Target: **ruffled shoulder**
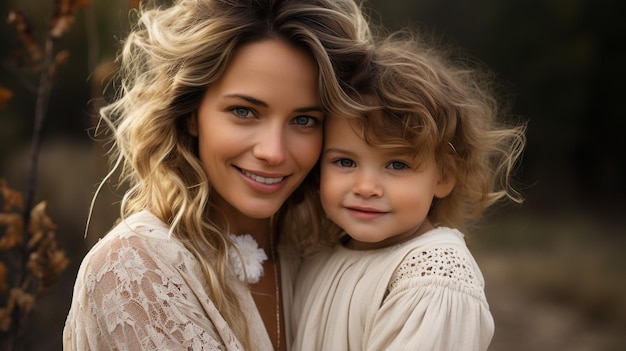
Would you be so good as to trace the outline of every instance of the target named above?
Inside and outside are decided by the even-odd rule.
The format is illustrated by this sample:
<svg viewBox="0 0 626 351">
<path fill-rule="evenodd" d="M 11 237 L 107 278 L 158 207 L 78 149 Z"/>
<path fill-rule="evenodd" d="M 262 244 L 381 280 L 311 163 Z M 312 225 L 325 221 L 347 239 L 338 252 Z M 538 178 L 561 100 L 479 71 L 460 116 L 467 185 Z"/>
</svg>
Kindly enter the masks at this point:
<svg viewBox="0 0 626 351">
<path fill-rule="evenodd" d="M 484 297 L 484 279 L 473 257 L 462 240 L 445 240 L 449 233 L 444 230 L 439 233 L 431 233 L 432 237 L 428 238 L 430 242 L 425 245 L 418 245 L 405 256 L 393 274 L 388 287 L 390 291 L 397 289 L 404 289 L 417 286 L 436 284 L 456 289 L 477 297 Z M 441 235 L 443 240 L 435 240 L 436 235 Z"/>
</svg>

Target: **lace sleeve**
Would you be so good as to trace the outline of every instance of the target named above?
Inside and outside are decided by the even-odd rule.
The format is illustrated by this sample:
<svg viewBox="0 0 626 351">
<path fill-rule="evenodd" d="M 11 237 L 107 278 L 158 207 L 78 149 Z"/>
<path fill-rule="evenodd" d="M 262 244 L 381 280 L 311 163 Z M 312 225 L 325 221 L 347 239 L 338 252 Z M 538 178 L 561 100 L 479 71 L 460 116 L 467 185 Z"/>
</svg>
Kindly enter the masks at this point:
<svg viewBox="0 0 626 351">
<path fill-rule="evenodd" d="M 145 238 L 134 236 L 123 238 L 116 238 L 99 247 L 86 258 L 76 283 L 83 285 L 82 289 L 76 289 L 74 298 L 81 308 L 72 308 L 74 314 L 68 317 L 69 333 L 73 333 L 74 344 L 77 349 L 138 350 L 166 349 L 171 350 L 224 350 L 214 325 L 204 313 L 196 292 L 192 290 L 186 282 L 192 276 L 186 276 L 186 268 L 183 263 L 175 267 L 174 263 L 163 260 L 162 255 L 178 248 L 166 243 L 161 243 L 162 247 L 154 247 L 155 243 Z"/>
</svg>

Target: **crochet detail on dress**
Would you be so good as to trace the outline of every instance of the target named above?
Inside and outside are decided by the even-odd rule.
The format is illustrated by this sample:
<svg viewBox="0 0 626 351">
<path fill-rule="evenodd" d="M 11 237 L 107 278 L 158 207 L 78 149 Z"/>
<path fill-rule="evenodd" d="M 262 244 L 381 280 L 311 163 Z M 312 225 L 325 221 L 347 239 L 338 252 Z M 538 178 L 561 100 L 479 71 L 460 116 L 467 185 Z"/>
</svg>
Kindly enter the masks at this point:
<svg viewBox="0 0 626 351">
<path fill-rule="evenodd" d="M 437 280 L 448 283 L 455 283 L 466 288 L 480 290 L 484 290 L 484 283 L 477 277 L 472 263 L 468 258 L 468 254 L 463 250 L 452 247 L 437 247 L 427 250 L 416 250 L 407 255 L 403 261 L 398 267 L 391 280 L 389 286 L 389 290 L 392 290 L 405 281 L 420 281 L 420 278 L 438 278 Z"/>
</svg>

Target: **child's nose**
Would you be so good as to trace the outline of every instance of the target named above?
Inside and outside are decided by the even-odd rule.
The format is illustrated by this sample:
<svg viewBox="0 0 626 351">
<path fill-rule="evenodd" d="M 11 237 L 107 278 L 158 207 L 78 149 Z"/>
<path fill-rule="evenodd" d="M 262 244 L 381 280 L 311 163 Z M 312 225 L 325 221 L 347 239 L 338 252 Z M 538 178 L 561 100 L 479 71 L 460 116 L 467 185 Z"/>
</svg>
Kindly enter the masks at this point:
<svg viewBox="0 0 626 351">
<path fill-rule="evenodd" d="M 368 172 L 361 172 L 358 176 L 352 190 L 354 194 L 358 196 L 367 198 L 372 197 L 378 197 L 382 196 L 383 192 L 383 187 L 376 174 Z"/>
</svg>

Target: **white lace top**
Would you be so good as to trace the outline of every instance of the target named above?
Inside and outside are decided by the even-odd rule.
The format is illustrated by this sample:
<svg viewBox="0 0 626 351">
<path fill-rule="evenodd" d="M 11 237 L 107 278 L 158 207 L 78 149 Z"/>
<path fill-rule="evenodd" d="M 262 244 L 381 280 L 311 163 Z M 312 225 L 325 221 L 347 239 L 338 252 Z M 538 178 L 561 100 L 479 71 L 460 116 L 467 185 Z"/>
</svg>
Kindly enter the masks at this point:
<svg viewBox="0 0 626 351">
<path fill-rule="evenodd" d="M 240 344 L 204 289 L 201 270 L 197 261 L 183 245 L 174 238 L 168 238 L 168 227 L 152 214 L 145 211 L 133 215 L 120 224 L 94 246 L 83 260 L 76 279 L 71 307 L 67 319 L 63 335 L 64 350 L 242 350 Z M 232 285 L 238 295 L 248 321 L 248 326 L 253 344 L 259 350 L 272 350 L 272 344 L 247 286 L 233 276 Z"/>
<path fill-rule="evenodd" d="M 456 350 L 472 351 L 486 350 L 493 336 L 494 324 L 484 293 L 484 281 L 478 266 L 465 244 L 462 234 L 456 230 L 444 227 L 435 229 L 401 245 L 375 250 L 360 251 L 347 249 L 341 245 L 321 252 L 303 262 L 295 287 L 294 303 L 292 307 L 292 328 L 296 332 L 292 350 Z"/>
</svg>

